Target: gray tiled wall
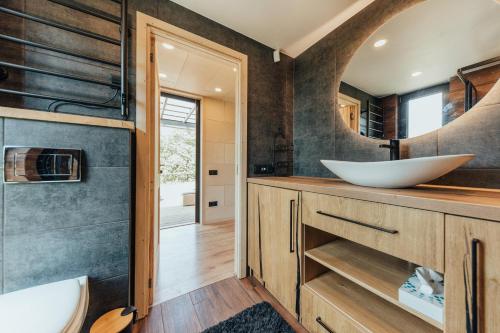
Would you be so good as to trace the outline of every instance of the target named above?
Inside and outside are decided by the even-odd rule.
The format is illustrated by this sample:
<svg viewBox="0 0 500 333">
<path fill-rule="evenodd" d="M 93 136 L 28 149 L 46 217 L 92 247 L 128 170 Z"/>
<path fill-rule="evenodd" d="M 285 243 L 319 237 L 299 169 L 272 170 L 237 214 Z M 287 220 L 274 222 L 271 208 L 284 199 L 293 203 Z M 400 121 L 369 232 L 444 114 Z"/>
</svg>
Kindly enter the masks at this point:
<svg viewBox="0 0 500 333">
<path fill-rule="evenodd" d="M 0 138 L 5 146 L 27 146 L 73 148 L 83 149 L 84 153 L 82 182 L 66 183 L 2 184 L 0 207 L 1 225 L 0 250 L 0 287 L 2 292 L 8 292 L 37 285 L 85 275 L 89 275 L 91 299 L 87 320 L 87 326 L 99 315 L 117 306 L 127 305 L 128 287 L 129 191 L 130 169 L 130 134 L 128 130 L 12 119 L 0 119 Z"/>
</svg>

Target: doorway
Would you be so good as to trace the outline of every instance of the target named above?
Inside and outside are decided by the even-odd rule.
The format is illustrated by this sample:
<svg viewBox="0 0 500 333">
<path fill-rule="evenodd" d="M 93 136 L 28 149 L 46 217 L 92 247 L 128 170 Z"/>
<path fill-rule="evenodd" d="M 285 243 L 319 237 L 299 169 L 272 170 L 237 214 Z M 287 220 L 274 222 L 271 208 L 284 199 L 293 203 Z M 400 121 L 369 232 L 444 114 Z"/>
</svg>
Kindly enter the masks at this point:
<svg viewBox="0 0 500 333">
<path fill-rule="evenodd" d="M 350 128 L 359 134 L 360 128 L 360 118 L 361 102 L 358 100 L 349 96 L 339 93 L 338 100 L 338 109 L 341 116 L 345 123 Z"/>
<path fill-rule="evenodd" d="M 235 177 L 235 97 L 237 81 L 237 70 L 234 63 L 160 34 L 155 34 L 157 74 L 160 88 L 160 138 L 159 142 L 160 170 L 160 225 L 157 276 L 153 303 L 158 304 L 235 275 L 234 265 Z M 200 225 L 193 225 L 198 220 Z"/>
<path fill-rule="evenodd" d="M 196 223 L 200 221 L 199 211 L 200 207 L 200 101 L 193 99 L 162 92 L 160 98 L 160 189 L 160 229 L 163 229 Z"/>
<path fill-rule="evenodd" d="M 204 119 L 204 109 L 210 99 L 198 94 L 188 93 L 184 89 L 161 87 L 161 78 L 157 57 L 159 50 L 168 50 L 170 46 L 157 43 L 158 38 L 165 38 L 182 48 L 186 47 L 197 52 L 202 52 L 206 58 L 213 57 L 231 65 L 231 72 L 235 77 L 233 109 L 234 122 L 233 140 L 234 166 L 231 170 L 234 181 L 234 219 L 232 226 L 231 249 L 226 251 L 231 253 L 231 274 L 241 278 L 246 277 L 246 182 L 247 162 L 246 158 L 247 144 L 246 132 L 247 120 L 247 73 L 248 61 L 247 56 L 231 49 L 146 15 L 138 12 L 137 16 L 136 55 L 136 184 L 135 241 L 134 297 L 139 319 L 147 315 L 153 302 L 159 275 L 161 243 L 160 234 L 160 158 L 159 144 L 160 134 L 160 96 L 162 91 L 174 95 L 200 100 L 200 119 Z M 200 189 L 200 224 L 192 224 L 186 227 L 203 227 L 208 212 L 224 213 L 222 187 L 213 192 L 219 194 L 219 198 L 215 200 L 217 204 L 207 201 L 204 193 Z M 215 169 L 204 170 L 201 162 L 200 187 L 210 179 L 208 172 Z M 202 234 L 218 236 L 219 231 L 214 229 L 212 224 L 206 224 L 213 230 Z M 211 131 L 217 135 L 226 135 L 216 128 Z M 220 93 L 219 87 L 210 88 L 212 93 Z M 179 230 L 184 227 L 177 227 L 163 230 Z M 219 116 L 225 112 L 217 111 L 214 116 Z M 216 245 L 217 236 L 211 241 Z M 203 125 L 200 130 L 202 137 L 204 130 Z M 195 238 L 203 233 L 195 234 L 191 236 Z M 210 255 L 210 251 L 198 252 Z M 202 143 L 201 154 L 205 154 Z M 176 62 L 172 57 L 171 62 Z"/>
</svg>

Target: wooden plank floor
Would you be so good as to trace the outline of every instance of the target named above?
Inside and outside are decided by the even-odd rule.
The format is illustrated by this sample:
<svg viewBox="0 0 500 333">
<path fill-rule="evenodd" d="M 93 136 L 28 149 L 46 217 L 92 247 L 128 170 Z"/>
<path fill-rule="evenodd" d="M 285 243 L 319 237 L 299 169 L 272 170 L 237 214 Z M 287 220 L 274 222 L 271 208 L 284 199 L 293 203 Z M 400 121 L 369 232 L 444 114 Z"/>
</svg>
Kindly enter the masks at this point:
<svg viewBox="0 0 500 333">
<path fill-rule="evenodd" d="M 233 277 L 212 284 L 157 305 L 152 308 L 148 317 L 138 322 L 134 327 L 134 333 L 195 333 L 200 332 L 228 318 L 257 303 L 264 301 L 269 302 L 294 329 L 298 333 L 308 333 L 305 329 L 259 284 L 255 285 L 248 279 L 239 280 Z"/>
<path fill-rule="evenodd" d="M 160 230 L 159 266 L 157 283 L 154 300 L 154 304 L 158 304 L 223 279 L 234 276 L 234 248 L 235 238 L 233 221 L 204 225 L 194 224 Z"/>
</svg>

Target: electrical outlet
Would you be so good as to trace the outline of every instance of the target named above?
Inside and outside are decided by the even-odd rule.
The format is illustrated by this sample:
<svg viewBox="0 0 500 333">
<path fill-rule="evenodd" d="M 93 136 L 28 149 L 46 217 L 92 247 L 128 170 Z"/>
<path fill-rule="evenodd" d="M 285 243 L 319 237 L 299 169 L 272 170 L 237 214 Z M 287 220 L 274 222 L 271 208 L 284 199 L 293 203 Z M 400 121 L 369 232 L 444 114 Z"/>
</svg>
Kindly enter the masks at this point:
<svg viewBox="0 0 500 333">
<path fill-rule="evenodd" d="M 209 201 L 209 207 L 214 207 L 218 206 L 218 201 Z"/>
<path fill-rule="evenodd" d="M 254 173 L 257 174 L 270 174 L 274 173 L 274 169 L 273 165 L 269 164 L 263 164 L 261 165 L 254 165 Z"/>
</svg>

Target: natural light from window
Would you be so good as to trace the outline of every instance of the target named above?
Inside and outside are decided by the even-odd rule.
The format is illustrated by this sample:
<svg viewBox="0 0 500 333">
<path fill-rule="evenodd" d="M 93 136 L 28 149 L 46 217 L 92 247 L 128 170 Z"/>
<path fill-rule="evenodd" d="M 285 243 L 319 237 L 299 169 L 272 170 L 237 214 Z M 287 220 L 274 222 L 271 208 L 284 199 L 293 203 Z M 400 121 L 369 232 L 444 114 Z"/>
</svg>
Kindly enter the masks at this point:
<svg viewBox="0 0 500 333">
<path fill-rule="evenodd" d="M 442 93 L 438 93 L 436 94 L 429 95 L 422 97 L 413 99 L 409 101 L 408 112 L 408 137 L 413 137 L 421 135 L 442 127 Z"/>
</svg>

